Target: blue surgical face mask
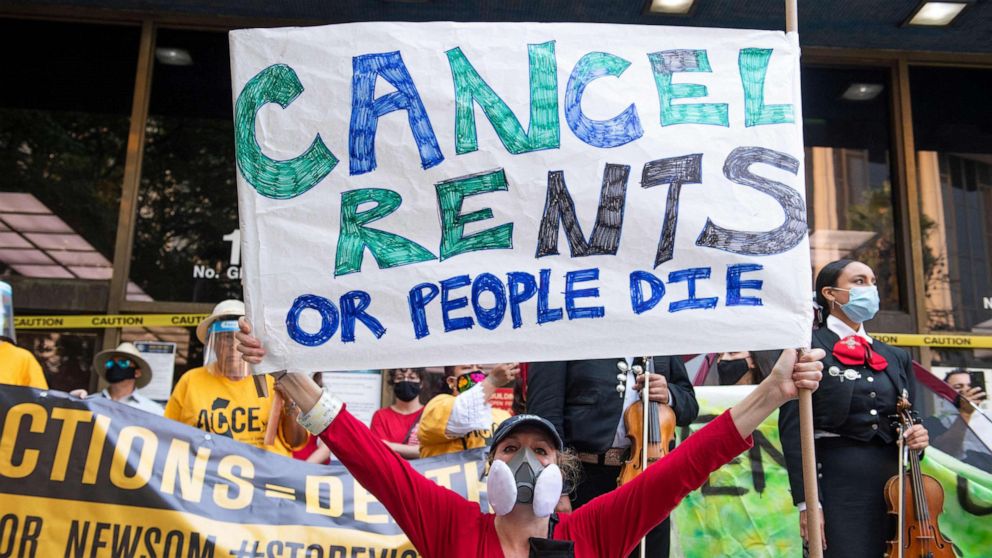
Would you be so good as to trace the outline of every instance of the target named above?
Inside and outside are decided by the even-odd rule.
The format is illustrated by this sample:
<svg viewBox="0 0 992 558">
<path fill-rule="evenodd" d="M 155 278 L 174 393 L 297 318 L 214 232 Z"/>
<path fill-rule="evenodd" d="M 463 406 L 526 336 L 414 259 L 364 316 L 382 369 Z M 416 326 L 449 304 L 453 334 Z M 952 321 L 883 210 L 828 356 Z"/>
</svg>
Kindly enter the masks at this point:
<svg viewBox="0 0 992 558">
<path fill-rule="evenodd" d="M 849 291 L 849 302 L 840 306 L 841 310 L 852 320 L 858 323 L 862 323 L 870 320 L 875 317 L 879 309 L 879 294 L 876 286 L 869 286 L 865 287 L 853 287 L 850 289 L 834 288 L 834 290 Z"/>
</svg>

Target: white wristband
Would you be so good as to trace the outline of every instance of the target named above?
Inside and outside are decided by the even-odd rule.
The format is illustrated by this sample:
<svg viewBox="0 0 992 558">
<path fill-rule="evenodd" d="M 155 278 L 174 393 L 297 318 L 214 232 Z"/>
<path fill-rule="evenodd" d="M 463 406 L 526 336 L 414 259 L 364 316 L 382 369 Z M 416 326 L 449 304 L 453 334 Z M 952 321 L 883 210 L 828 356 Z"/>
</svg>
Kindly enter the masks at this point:
<svg viewBox="0 0 992 558">
<path fill-rule="evenodd" d="M 306 413 L 302 413 L 298 416 L 297 420 L 307 431 L 316 436 L 323 432 L 337 416 L 343 407 L 343 401 L 328 392 L 324 391 L 319 399 L 314 406 Z"/>
</svg>

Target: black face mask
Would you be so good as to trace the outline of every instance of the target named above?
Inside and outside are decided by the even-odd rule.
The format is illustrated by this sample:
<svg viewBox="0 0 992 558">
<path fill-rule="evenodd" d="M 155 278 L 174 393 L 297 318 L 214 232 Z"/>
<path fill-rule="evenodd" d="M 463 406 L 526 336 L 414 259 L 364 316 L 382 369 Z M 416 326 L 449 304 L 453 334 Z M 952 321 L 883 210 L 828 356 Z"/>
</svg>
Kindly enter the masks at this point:
<svg viewBox="0 0 992 558">
<path fill-rule="evenodd" d="M 124 380 L 133 379 L 136 377 L 136 370 L 134 367 L 122 368 L 115 366 L 106 372 L 106 380 L 110 383 L 116 383 Z"/>
<path fill-rule="evenodd" d="M 407 402 L 411 401 L 417 397 L 421 390 L 421 384 L 418 382 L 406 381 L 402 381 L 394 384 L 393 388 L 396 398 L 402 401 Z"/>
<path fill-rule="evenodd" d="M 749 367 L 747 363 L 746 359 L 734 359 L 732 360 L 724 360 L 718 362 L 718 367 L 719 381 L 720 385 L 734 385 L 749 371 Z"/>
</svg>

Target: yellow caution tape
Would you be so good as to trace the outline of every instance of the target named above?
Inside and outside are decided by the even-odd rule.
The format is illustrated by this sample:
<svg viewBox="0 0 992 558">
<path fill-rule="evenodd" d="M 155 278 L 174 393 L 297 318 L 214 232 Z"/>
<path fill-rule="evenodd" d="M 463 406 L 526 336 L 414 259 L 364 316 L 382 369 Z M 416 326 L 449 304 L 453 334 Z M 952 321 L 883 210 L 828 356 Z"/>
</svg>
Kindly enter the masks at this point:
<svg viewBox="0 0 992 558">
<path fill-rule="evenodd" d="M 888 344 L 899 346 L 967 349 L 992 349 L 992 335 L 966 335 L 944 334 L 906 334 L 870 333 L 872 337 Z"/>
<path fill-rule="evenodd" d="M 62 328 L 71 329 L 93 329 L 127 327 L 196 327 L 208 314 L 127 314 L 125 315 L 78 315 L 56 316 L 19 316 L 15 318 L 15 329 L 22 330 Z M 872 337 L 889 344 L 898 346 L 973 349 L 992 349 L 992 335 L 919 334 L 871 333 Z"/>
<path fill-rule="evenodd" d="M 22 330 L 64 328 L 69 329 L 93 329 L 127 327 L 196 327 L 208 314 L 128 314 L 126 315 L 78 315 L 56 316 L 16 316 L 14 321 L 15 329 Z"/>
</svg>

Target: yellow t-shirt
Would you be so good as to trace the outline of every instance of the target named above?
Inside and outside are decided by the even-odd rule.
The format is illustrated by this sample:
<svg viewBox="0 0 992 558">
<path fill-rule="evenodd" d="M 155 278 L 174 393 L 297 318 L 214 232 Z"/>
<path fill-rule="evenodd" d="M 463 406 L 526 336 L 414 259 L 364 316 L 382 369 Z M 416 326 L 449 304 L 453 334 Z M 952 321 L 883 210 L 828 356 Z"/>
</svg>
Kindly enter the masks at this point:
<svg viewBox="0 0 992 558">
<path fill-rule="evenodd" d="M 0 340 L 0 384 L 10 384 L 48 390 L 48 385 L 41 367 L 32 353 L 8 342 Z"/>
<path fill-rule="evenodd" d="M 473 431 L 465 436 L 456 438 L 447 437 L 445 429 L 453 409 L 456 397 L 449 394 L 442 394 L 433 398 L 424 408 L 418 428 L 418 436 L 420 443 L 420 457 L 424 458 L 458 452 L 487 446 L 491 440 L 493 431 L 505 420 L 510 416 L 506 411 L 499 409 L 492 409 L 493 423 L 489 429 Z"/>
<path fill-rule="evenodd" d="M 272 376 L 266 376 L 270 397 L 258 397 L 252 378 L 235 381 L 212 373 L 204 367 L 190 370 L 180 378 L 165 407 L 165 417 L 216 434 L 220 435 L 279 454 L 289 456 L 292 448 L 284 441 L 281 430 L 271 446 L 264 445 L 264 439 L 274 397 L 277 397 Z"/>
</svg>

